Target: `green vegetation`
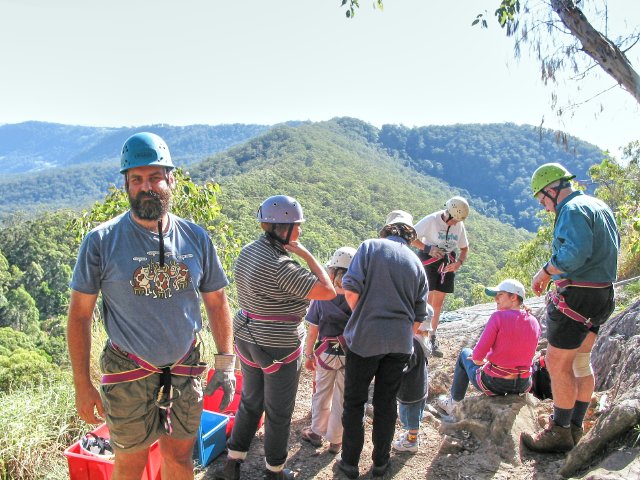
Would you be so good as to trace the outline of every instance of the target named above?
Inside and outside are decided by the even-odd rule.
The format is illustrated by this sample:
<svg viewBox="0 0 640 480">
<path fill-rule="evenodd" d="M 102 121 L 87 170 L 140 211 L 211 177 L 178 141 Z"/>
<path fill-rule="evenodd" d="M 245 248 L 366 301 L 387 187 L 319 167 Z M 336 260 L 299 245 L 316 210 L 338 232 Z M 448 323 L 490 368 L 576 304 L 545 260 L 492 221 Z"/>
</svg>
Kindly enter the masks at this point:
<svg viewBox="0 0 640 480">
<path fill-rule="evenodd" d="M 394 125 L 384 125 L 379 134 L 379 143 L 391 153 L 395 153 L 417 171 L 427 175 L 435 176 L 468 192 L 476 209 L 485 215 L 497 218 L 513 225 L 533 230 L 539 226 L 536 214 L 538 208 L 530 193 L 530 176 L 540 164 L 559 161 L 581 180 L 587 179 L 588 169 L 602 160 L 602 153 L 594 146 L 574 138 L 569 139 L 571 149 L 566 149 L 558 142 L 554 132 L 510 124 L 484 125 L 429 126 L 412 128 Z"/>
<path fill-rule="evenodd" d="M 218 178 L 223 187 L 220 201 L 223 206 L 222 213 L 229 218 L 242 242 L 246 243 L 260 234 L 255 217 L 257 208 L 264 199 L 275 194 L 287 194 L 295 197 L 302 203 L 307 221 L 303 226 L 302 243 L 321 259 L 327 259 L 338 246 L 348 245 L 356 247 L 365 239 L 377 236 L 387 213 L 394 209 L 403 209 L 413 214 L 416 221 L 434 211 L 441 209 L 447 198 L 459 192 L 437 179 L 423 175 L 401 164 L 371 142 L 377 130 L 366 123 L 349 119 L 303 125 L 294 128 L 285 126 L 277 127 L 242 146 L 234 148 L 192 168 L 193 179 L 200 180 Z M 460 273 L 456 296 L 450 296 L 448 308 L 471 304 L 471 285 L 484 283 L 504 264 L 504 253 L 531 235 L 493 219 L 488 219 L 474 212 L 465 223 L 471 243 L 469 259 Z"/>
<path fill-rule="evenodd" d="M 68 478 L 68 468 L 62 452 L 78 438 L 89 430 L 88 426 L 78 420 L 75 409 L 74 393 L 70 375 L 66 375 L 41 384 L 33 385 L 25 383 L 9 393 L 0 393 L 0 400 L 2 407 L 0 411 L 0 479 L 47 479 L 56 480 Z"/>
<path fill-rule="evenodd" d="M 533 231 L 537 226 L 536 205 L 528 193 L 529 175 L 543 162 L 560 161 L 581 178 L 586 180 L 588 168 L 603 159 L 598 148 L 574 138 L 567 139 L 568 145 L 561 144 L 553 132 L 515 124 L 429 126 L 412 128 L 396 125 L 385 125 L 380 129 L 357 119 L 343 117 L 322 123 L 306 123 L 277 126 L 273 135 L 256 136 L 268 128 L 256 126 L 236 126 L 228 132 L 216 132 L 219 127 L 191 126 L 185 127 L 153 126 L 148 128 L 164 137 L 170 146 L 175 163 L 199 171 L 198 179 L 211 178 L 218 182 L 226 181 L 229 177 L 248 172 L 280 157 L 287 158 L 287 145 L 280 145 L 282 134 L 298 126 L 306 132 L 316 129 L 326 129 L 330 123 L 342 137 L 355 144 L 366 144 L 389 162 L 406 168 L 410 177 L 416 172 L 443 180 L 459 189 L 461 194 L 469 198 L 477 212 Z M 121 178 L 117 172 L 117 153 L 127 135 L 134 131 L 117 129 L 108 133 L 86 133 L 86 144 L 76 138 L 74 132 L 49 124 L 37 124 L 29 135 L 44 137 L 40 142 L 26 141 L 23 149 L 12 139 L 11 148 L 3 148 L 2 138 L 9 138 L 4 129 L 18 126 L 0 126 L 0 156 L 5 155 L 5 163 L 30 155 L 44 160 L 49 169 L 0 179 L 0 217 L 16 211 L 27 211 L 31 214 L 63 207 L 81 210 L 102 197 L 110 184 L 121 185 Z M 243 136 L 249 141 L 214 158 L 215 166 L 205 160 L 206 168 L 196 163 L 239 142 Z M 49 153 L 43 147 L 55 140 L 56 149 Z M 226 144 L 215 136 L 224 133 Z M 59 134 L 54 139 L 49 129 Z M 25 132 L 19 132 L 20 136 L 30 138 Z M 309 149 L 310 161 L 315 154 Z"/>
</svg>

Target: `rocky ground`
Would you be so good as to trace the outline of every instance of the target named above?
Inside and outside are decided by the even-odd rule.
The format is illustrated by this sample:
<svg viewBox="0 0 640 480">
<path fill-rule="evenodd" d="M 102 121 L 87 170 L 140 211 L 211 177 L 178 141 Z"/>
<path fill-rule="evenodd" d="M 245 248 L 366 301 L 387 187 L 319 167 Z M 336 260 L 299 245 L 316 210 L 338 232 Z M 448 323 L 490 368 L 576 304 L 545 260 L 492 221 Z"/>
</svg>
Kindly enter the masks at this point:
<svg viewBox="0 0 640 480">
<path fill-rule="evenodd" d="M 408 479 L 463 480 L 497 479 L 512 480 L 536 479 L 553 480 L 562 478 L 559 473 L 565 462 L 565 455 L 541 455 L 528 452 L 519 442 L 520 432 L 535 430 L 544 422 L 551 408 L 551 401 L 540 402 L 529 395 L 523 397 L 511 396 L 499 399 L 486 397 L 470 390 L 467 397 L 456 410 L 453 418 L 440 417 L 433 406 L 426 414 L 422 426 L 421 445 L 418 454 L 392 452 L 391 466 L 384 478 Z M 327 446 L 315 448 L 301 438 L 301 430 L 310 424 L 312 377 L 309 372 L 303 370 L 292 424 L 287 467 L 294 471 L 298 479 L 320 479 L 347 478 L 337 469 L 336 456 L 327 452 Z M 444 358 L 430 358 L 430 403 L 439 395 L 448 392 L 456 357 L 462 347 L 474 345 L 489 315 L 494 311 L 494 304 L 486 304 L 458 311 L 457 320 L 442 325 L 439 331 Z M 604 465 L 578 477 L 583 479 L 640 478 L 638 463 L 638 449 L 621 449 L 616 456 L 616 447 L 612 444 L 613 455 L 608 456 Z M 264 467 L 263 446 L 263 430 L 259 429 L 246 461 L 242 466 L 242 479 L 262 479 Z M 371 421 L 366 426 L 366 441 L 359 466 L 362 478 L 371 478 Z M 196 477 L 200 480 L 213 479 L 213 473 L 225 461 L 223 454 L 205 470 L 201 470 Z M 595 396 L 590 415 L 589 427 L 597 417 L 600 396 Z M 533 301 L 534 313 L 540 310 L 541 301 Z"/>
</svg>

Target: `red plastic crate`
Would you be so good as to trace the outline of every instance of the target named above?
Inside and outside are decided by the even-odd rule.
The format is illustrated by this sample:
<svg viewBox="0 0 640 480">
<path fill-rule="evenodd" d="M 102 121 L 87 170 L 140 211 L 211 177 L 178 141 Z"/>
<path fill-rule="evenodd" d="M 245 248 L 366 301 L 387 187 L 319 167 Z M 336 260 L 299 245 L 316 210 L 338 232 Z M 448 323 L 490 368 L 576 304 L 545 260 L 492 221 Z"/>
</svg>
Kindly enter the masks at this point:
<svg viewBox="0 0 640 480">
<path fill-rule="evenodd" d="M 65 450 L 64 454 L 67 458 L 71 480 L 110 480 L 112 473 L 114 464 L 113 460 L 107 460 L 91 455 L 84 453 L 81 448 L 79 440 Z M 159 445 L 157 441 L 150 446 L 147 463 L 143 472 L 141 480 L 161 480 L 160 469 L 161 461 Z M 107 424 L 103 424 L 92 431 L 93 433 L 104 438 L 110 438 Z"/>
<path fill-rule="evenodd" d="M 243 380 L 242 374 L 240 370 L 235 370 L 236 382 L 236 388 L 234 397 L 227 408 L 221 412 L 219 407 L 222 400 L 223 393 L 221 389 L 216 390 L 212 395 L 206 395 L 204 398 L 204 410 L 222 413 L 230 417 L 226 427 L 226 436 L 230 437 L 234 423 L 235 415 L 239 407 L 241 396 Z M 215 369 L 209 369 L 207 377 L 207 383 L 210 382 L 215 372 Z M 264 419 L 264 414 L 259 421 L 258 428 L 262 426 Z"/>
</svg>

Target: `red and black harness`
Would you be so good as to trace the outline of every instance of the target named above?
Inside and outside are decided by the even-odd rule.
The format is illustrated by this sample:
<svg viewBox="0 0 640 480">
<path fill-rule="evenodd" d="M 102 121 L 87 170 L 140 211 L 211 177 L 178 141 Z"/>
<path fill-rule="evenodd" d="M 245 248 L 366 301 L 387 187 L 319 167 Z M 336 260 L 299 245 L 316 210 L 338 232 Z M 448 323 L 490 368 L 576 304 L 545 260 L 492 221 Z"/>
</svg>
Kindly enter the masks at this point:
<svg viewBox="0 0 640 480">
<path fill-rule="evenodd" d="M 488 396 L 496 396 L 498 395 L 487 387 L 482 380 L 482 372 L 489 376 L 506 380 L 509 379 L 518 380 L 523 378 L 527 378 L 531 376 L 531 367 L 515 367 L 511 368 L 499 366 L 488 361 L 484 366 L 476 371 L 476 382 L 481 391 Z M 521 393 L 528 393 L 531 389 L 532 385 L 530 384 L 526 390 Z M 512 376 L 516 374 L 516 378 Z"/>
<path fill-rule="evenodd" d="M 244 356 L 242 354 L 237 347 L 237 345 L 234 345 L 234 349 L 239 359 L 245 364 L 252 367 L 261 369 L 264 373 L 269 374 L 277 372 L 282 366 L 296 361 L 300 356 L 304 347 L 301 345 L 288 355 L 281 359 L 272 359 L 272 363 L 265 367 L 260 366 L 259 364 L 250 360 Z M 267 315 L 269 316 L 255 314 L 242 310 L 241 314 L 247 318 L 247 324 L 249 319 L 252 319 L 266 321 L 273 321 L 299 323 L 301 319 L 297 316 L 293 315 Z M 251 331 L 248 326 L 246 327 L 253 338 Z M 254 338 L 254 343 L 259 346 L 259 345 Z"/>
<path fill-rule="evenodd" d="M 443 258 L 431 257 L 421 262 L 425 266 L 441 261 L 442 263 L 438 268 L 438 272 L 440 275 L 440 284 L 444 284 L 445 276 L 447 272 L 444 271 L 448 264 L 455 262 L 455 255 L 451 252 L 445 254 Z"/>
<path fill-rule="evenodd" d="M 588 329 L 592 328 L 593 324 L 590 318 L 587 318 L 578 312 L 569 307 L 563 295 L 559 293 L 559 289 L 571 287 L 592 288 L 609 288 L 612 284 L 608 282 L 579 282 L 568 279 L 561 279 L 554 282 L 557 289 L 548 291 L 546 301 L 554 304 L 557 310 L 569 318 L 583 324 Z"/>
<path fill-rule="evenodd" d="M 340 366 L 334 368 L 326 363 L 322 358 L 321 355 L 330 349 L 334 349 L 338 347 L 342 348 L 342 354 L 336 354 L 335 358 L 343 357 L 346 353 L 348 349 L 344 336 L 340 335 L 333 337 L 325 337 L 321 340 L 320 344 L 314 351 L 317 362 L 320 367 L 326 370 L 339 370 L 345 368 L 345 364 L 344 359 L 341 359 Z"/>
<path fill-rule="evenodd" d="M 160 374 L 160 384 L 154 394 L 156 406 L 162 411 L 164 411 L 164 425 L 167 433 L 172 434 L 172 429 L 170 415 L 172 405 L 174 400 L 179 397 L 180 391 L 172 386 L 171 379 L 173 375 L 196 377 L 200 376 L 206 369 L 206 364 L 201 362 L 196 365 L 187 365 L 182 363 L 189 357 L 196 345 L 195 339 L 186 353 L 172 365 L 163 367 L 158 367 L 135 355 L 124 350 L 110 340 L 109 345 L 116 351 L 130 360 L 135 363 L 138 367 L 133 369 L 121 372 L 106 374 L 102 376 L 101 385 L 109 385 L 140 380 L 156 374 Z"/>
</svg>

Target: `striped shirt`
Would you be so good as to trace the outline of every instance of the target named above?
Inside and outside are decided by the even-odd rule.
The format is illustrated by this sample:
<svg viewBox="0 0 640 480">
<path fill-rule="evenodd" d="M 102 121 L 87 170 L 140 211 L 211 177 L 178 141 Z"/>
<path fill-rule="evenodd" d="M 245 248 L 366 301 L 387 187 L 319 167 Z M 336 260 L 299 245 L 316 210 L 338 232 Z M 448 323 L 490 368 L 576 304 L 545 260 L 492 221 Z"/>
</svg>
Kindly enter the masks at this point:
<svg viewBox="0 0 640 480">
<path fill-rule="evenodd" d="M 273 347 L 297 347 L 304 336 L 304 327 L 300 321 L 294 322 L 249 319 L 243 312 L 264 316 L 292 315 L 301 319 L 305 315 L 310 302 L 306 297 L 318 280 L 316 276 L 304 268 L 297 262 L 293 260 L 280 244 L 271 241 L 265 235 L 244 247 L 237 259 L 234 271 L 240 309 L 234 317 L 234 337 L 250 343 Z"/>
</svg>

